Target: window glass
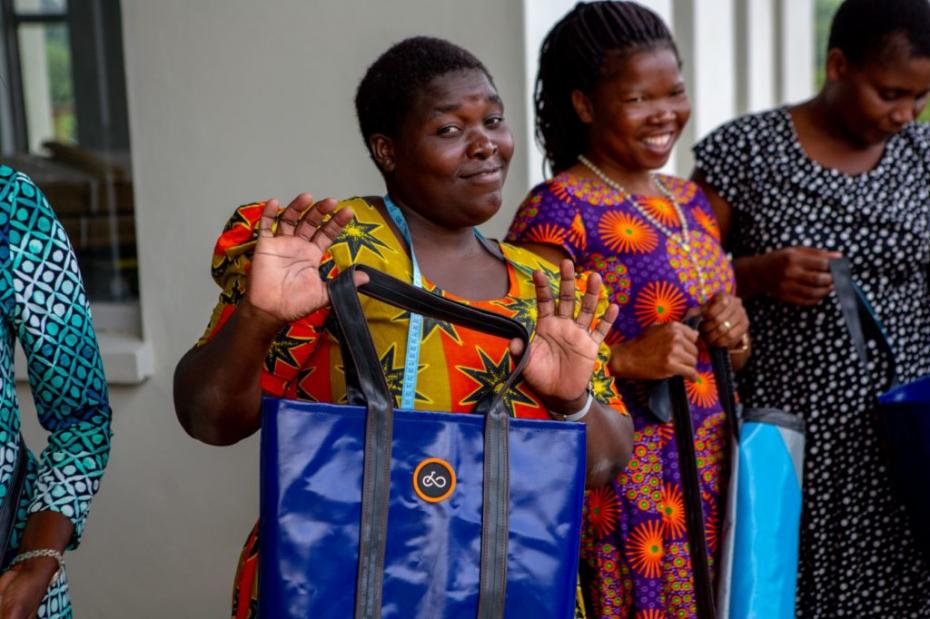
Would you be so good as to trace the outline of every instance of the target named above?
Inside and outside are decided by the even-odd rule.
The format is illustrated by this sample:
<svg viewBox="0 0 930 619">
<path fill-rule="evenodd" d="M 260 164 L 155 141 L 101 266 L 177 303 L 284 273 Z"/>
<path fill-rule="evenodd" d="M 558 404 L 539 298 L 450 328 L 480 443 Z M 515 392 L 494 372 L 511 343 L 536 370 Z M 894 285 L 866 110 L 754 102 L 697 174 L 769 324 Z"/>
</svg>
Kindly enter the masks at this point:
<svg viewBox="0 0 930 619">
<path fill-rule="evenodd" d="M 77 133 L 71 60 L 67 26 L 63 23 L 53 24 L 22 24 L 18 29 L 18 39 L 23 91 L 30 153 L 43 152 L 42 144 L 50 140 L 66 143 L 76 143 Z"/>
<path fill-rule="evenodd" d="M 67 0 L 14 0 L 13 6 L 16 13 L 26 14 L 63 13 L 67 10 Z"/>
<path fill-rule="evenodd" d="M 65 0 L 1 0 L 3 26 L 12 34 L 3 74 L 10 77 L 0 96 L 7 98 L 0 107 L 0 127 L 5 128 L 0 161 L 29 175 L 44 192 L 71 239 L 90 299 L 98 308 L 105 304 L 137 306 L 138 288 L 133 192 L 119 0 L 104 0 L 69 2 Z"/>
</svg>

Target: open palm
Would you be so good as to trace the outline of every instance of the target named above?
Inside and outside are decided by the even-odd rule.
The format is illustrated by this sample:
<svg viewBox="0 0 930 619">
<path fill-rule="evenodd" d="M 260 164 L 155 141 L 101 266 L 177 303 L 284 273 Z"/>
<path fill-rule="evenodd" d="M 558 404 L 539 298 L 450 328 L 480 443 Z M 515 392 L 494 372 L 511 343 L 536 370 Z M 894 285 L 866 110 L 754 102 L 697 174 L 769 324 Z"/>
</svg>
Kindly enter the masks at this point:
<svg viewBox="0 0 930 619">
<path fill-rule="evenodd" d="M 353 216 L 351 209 L 346 208 L 334 213 L 338 202 L 329 198 L 312 205 L 312 195 L 304 193 L 297 196 L 278 217 L 278 202 L 272 199 L 266 204 L 262 215 L 259 232 L 248 282 L 246 296 L 249 303 L 269 316 L 283 323 L 292 322 L 329 304 L 327 287 L 320 277 L 319 268 L 323 255 Z M 273 227 L 277 218 L 277 228 Z"/>
<path fill-rule="evenodd" d="M 576 303 L 574 270 L 571 262 L 565 259 L 560 266 L 561 277 L 558 304 L 553 298 L 549 282 L 542 271 L 535 272 L 533 277 L 536 289 L 538 312 L 535 336 L 529 353 L 530 357 L 523 375 L 527 383 L 543 400 L 547 408 L 556 412 L 565 412 L 565 407 L 583 397 L 591 380 L 599 349 L 619 311 L 616 305 L 610 305 L 593 330 L 591 326 L 594 319 L 601 287 L 601 277 L 593 272 L 586 281 L 586 290 L 575 316 Z M 515 353 L 521 352 L 519 341 L 512 344 Z"/>
</svg>

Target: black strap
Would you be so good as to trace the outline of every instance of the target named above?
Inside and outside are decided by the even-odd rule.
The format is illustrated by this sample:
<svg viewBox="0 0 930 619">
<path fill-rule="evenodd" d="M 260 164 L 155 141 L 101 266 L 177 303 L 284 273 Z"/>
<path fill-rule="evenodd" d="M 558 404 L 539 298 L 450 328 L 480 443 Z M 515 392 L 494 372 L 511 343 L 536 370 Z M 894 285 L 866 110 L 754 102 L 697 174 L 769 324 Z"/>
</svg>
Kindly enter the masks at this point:
<svg viewBox="0 0 930 619">
<path fill-rule="evenodd" d="M 383 572 L 390 479 L 390 454 L 393 426 L 393 404 L 355 289 L 350 273 L 349 278 L 337 277 L 328 284 L 333 309 L 342 336 L 343 348 L 349 354 L 343 361 L 344 367 L 353 366 L 358 386 L 365 397 L 367 408 L 365 433 L 358 564 L 355 615 L 357 619 L 377 618 L 381 616 Z"/>
<path fill-rule="evenodd" d="M 354 265 L 330 282 L 329 289 L 333 310 L 339 326 L 344 354 L 344 367 L 354 369 L 354 380 L 367 403 L 367 413 L 363 476 L 358 578 L 355 614 L 356 619 L 380 618 L 390 478 L 390 457 L 393 417 L 393 398 L 387 386 L 353 282 L 355 271 L 366 272 L 370 282 L 358 288 L 359 292 L 403 309 L 508 339 L 519 338 L 524 342 L 524 354 L 492 402 L 485 417 L 483 509 L 478 617 L 482 619 L 498 619 L 503 617 L 506 588 L 509 521 L 509 465 L 508 440 L 509 420 L 504 399 L 519 379 L 529 357 L 529 334 L 519 322 L 497 314 L 455 302 L 412 286 L 364 265 Z"/>
<path fill-rule="evenodd" d="M 0 507 L 0 561 L 5 557 L 9 544 L 24 486 L 27 470 L 27 449 L 23 437 L 19 434 L 18 441 L 18 452 L 13 471 L 11 483 L 7 494 Z"/>
<path fill-rule="evenodd" d="M 860 359 L 865 366 L 869 360 L 866 338 L 874 340 L 888 361 L 888 374 L 886 378 L 889 387 L 897 385 L 897 376 L 895 364 L 895 356 L 882 324 L 861 289 L 856 283 L 852 276 L 849 260 L 844 257 L 831 260 L 829 265 L 838 302 L 847 328 Z"/>
<path fill-rule="evenodd" d="M 716 615 L 711 573 L 708 558 L 700 481 L 694 442 L 694 432 L 690 408 L 683 377 L 678 376 L 667 379 L 672 408 L 672 414 L 679 457 L 679 466 L 682 482 L 685 507 L 687 537 L 691 559 L 697 613 L 698 619 L 714 619 Z M 684 322 L 696 330 L 701 317 L 696 317 Z"/>
<path fill-rule="evenodd" d="M 733 439 L 738 440 L 739 411 L 735 395 L 736 388 L 733 370 L 729 350 L 719 347 L 709 347 L 709 354 L 718 391 L 718 396 L 725 415 L 725 423 Z"/>
</svg>

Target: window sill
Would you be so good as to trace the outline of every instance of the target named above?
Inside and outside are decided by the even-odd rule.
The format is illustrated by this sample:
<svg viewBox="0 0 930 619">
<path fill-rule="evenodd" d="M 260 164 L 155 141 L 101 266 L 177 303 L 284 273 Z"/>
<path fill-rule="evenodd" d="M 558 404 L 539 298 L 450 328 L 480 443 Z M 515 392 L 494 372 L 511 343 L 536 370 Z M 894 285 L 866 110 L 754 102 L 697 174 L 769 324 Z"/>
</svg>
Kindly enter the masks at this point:
<svg viewBox="0 0 930 619">
<path fill-rule="evenodd" d="M 98 333 L 98 340 L 108 385 L 138 385 L 154 374 L 154 356 L 151 342 L 135 336 L 117 333 Z M 28 381 L 25 355 L 17 343 L 15 358 L 15 373 L 18 381 Z"/>
</svg>

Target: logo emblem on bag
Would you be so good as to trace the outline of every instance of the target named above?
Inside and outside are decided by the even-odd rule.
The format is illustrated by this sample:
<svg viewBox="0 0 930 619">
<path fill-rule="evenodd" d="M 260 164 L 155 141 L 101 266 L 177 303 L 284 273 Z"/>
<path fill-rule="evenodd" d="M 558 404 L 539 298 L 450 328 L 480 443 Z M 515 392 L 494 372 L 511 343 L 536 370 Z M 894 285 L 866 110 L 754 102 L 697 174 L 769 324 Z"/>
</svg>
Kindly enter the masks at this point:
<svg viewBox="0 0 930 619">
<path fill-rule="evenodd" d="M 418 496 L 425 501 L 432 503 L 440 502 L 452 495 L 456 485 L 456 476 L 453 468 L 447 461 L 437 458 L 428 458 L 418 463 L 413 476 L 413 487 Z"/>
</svg>

